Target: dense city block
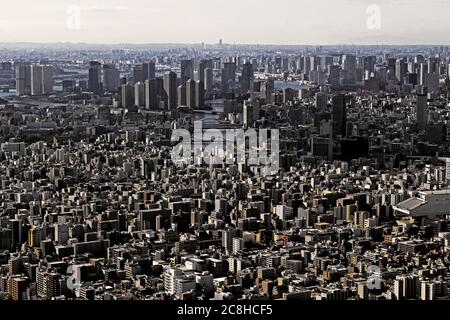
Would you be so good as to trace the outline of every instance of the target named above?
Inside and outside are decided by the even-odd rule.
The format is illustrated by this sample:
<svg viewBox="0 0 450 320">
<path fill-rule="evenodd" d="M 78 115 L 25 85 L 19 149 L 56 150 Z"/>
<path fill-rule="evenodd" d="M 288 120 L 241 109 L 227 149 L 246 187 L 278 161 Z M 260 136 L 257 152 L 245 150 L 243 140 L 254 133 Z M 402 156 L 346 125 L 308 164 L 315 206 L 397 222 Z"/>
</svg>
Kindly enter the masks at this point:
<svg viewBox="0 0 450 320">
<path fill-rule="evenodd" d="M 0 300 L 212 300 L 405 300 L 448 300 L 449 293 L 450 212 L 450 125 L 449 120 L 450 48 L 446 46 L 260 46 L 216 44 L 127 46 L 61 45 L 31 47 L 11 46 L 0 49 Z M 190 132 L 194 147 L 197 123 L 201 123 L 199 154 L 192 148 L 183 161 L 175 161 L 173 150 L 181 140 L 173 139 L 174 132 Z M 250 143 L 251 132 L 280 132 L 270 143 Z M 277 157 L 269 173 L 260 159 L 248 161 L 252 154 L 259 155 L 264 151 Z M 231 140 L 231 154 L 220 147 L 232 132 L 244 132 L 244 141 Z M 236 149 L 244 148 L 246 161 L 238 161 Z M 209 139 L 207 132 L 212 129 L 224 139 Z M 214 155 L 214 162 L 204 162 L 205 154 Z M 214 140 L 216 148 L 206 148 Z"/>
</svg>

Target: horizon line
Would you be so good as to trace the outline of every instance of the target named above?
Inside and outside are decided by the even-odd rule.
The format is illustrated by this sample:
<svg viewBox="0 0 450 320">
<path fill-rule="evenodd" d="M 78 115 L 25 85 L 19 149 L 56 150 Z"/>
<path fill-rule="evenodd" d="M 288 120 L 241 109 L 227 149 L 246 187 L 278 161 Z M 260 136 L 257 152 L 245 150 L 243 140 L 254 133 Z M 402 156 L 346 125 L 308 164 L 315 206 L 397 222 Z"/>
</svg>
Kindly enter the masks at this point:
<svg viewBox="0 0 450 320">
<path fill-rule="evenodd" d="M 217 46 L 221 44 L 217 43 L 197 42 L 144 42 L 140 43 L 132 42 L 79 42 L 63 41 L 45 42 L 23 41 L 15 41 L 13 42 L 0 42 L 0 45 L 73 45 L 91 45 L 106 46 L 123 45 L 138 46 L 153 45 L 151 46 L 160 45 L 183 46 L 195 46 L 208 45 Z M 435 44 L 412 43 L 395 44 L 393 43 L 372 44 L 350 43 L 320 44 L 287 44 L 265 43 L 243 43 L 235 42 L 237 43 L 223 42 L 221 46 L 293 46 L 316 47 L 354 46 L 377 46 L 381 47 L 386 46 L 413 46 L 432 47 L 439 46 L 450 47 L 450 44 L 434 43 Z"/>
</svg>

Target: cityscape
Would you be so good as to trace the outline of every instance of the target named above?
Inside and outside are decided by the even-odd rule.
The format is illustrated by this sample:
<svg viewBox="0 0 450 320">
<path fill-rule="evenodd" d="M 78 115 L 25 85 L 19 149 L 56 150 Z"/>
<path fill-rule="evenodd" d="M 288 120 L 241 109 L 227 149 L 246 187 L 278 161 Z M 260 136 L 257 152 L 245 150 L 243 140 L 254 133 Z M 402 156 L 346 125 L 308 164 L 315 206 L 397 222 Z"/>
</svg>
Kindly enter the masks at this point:
<svg viewBox="0 0 450 320">
<path fill-rule="evenodd" d="M 128 44 L 124 38 L 122 44 L 67 43 L 0 43 L 0 300 L 183 300 L 260 301 L 287 300 L 450 300 L 450 45 L 363 44 L 321 45 L 242 44 L 219 39 L 214 42 L 150 44 Z"/>
</svg>

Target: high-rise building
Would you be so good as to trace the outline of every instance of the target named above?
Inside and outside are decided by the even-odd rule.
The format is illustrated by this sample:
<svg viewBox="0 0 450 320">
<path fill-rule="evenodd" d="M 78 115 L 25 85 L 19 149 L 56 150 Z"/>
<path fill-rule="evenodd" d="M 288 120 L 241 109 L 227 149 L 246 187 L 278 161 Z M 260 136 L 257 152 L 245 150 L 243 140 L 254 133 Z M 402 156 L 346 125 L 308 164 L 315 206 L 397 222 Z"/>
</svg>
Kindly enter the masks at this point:
<svg viewBox="0 0 450 320">
<path fill-rule="evenodd" d="M 12 234 L 11 241 L 12 245 L 14 249 L 19 248 L 20 246 L 23 242 L 23 236 L 22 234 L 23 230 L 21 222 L 19 219 L 12 219 L 10 220 L 9 221 L 9 227 L 11 230 L 11 236 Z"/>
<path fill-rule="evenodd" d="M 267 104 L 272 104 L 273 102 L 272 96 L 274 89 L 274 80 L 272 79 L 268 79 L 263 83 L 262 92 L 263 98 L 265 98 Z"/>
<path fill-rule="evenodd" d="M 88 79 L 88 90 L 96 94 L 100 94 L 102 89 L 101 78 L 101 65 L 99 62 L 95 61 L 91 61 L 89 64 Z"/>
<path fill-rule="evenodd" d="M 13 255 L 15 256 L 11 256 L 8 261 L 8 273 L 11 275 L 15 275 L 20 273 L 22 262 L 22 257 L 19 255 Z"/>
<path fill-rule="evenodd" d="M 395 278 L 394 283 L 394 295 L 397 300 L 410 299 L 417 299 L 420 294 L 420 283 L 418 275 L 402 275 Z"/>
<path fill-rule="evenodd" d="M 404 59 L 398 59 L 396 60 L 395 71 L 395 76 L 397 81 L 401 83 L 403 83 L 407 72 L 407 64 Z"/>
<path fill-rule="evenodd" d="M 357 290 L 358 296 L 360 300 L 367 300 L 368 298 L 368 292 L 369 292 L 367 284 L 365 281 L 363 281 L 357 283 Z"/>
<path fill-rule="evenodd" d="M 171 71 L 164 75 L 164 95 L 165 107 L 169 110 L 175 109 L 177 106 L 176 99 L 177 101 L 177 76 L 175 72 Z"/>
<path fill-rule="evenodd" d="M 291 88 L 284 88 L 282 92 L 283 92 L 283 103 L 285 104 L 294 100 L 295 96 L 295 90 Z"/>
<path fill-rule="evenodd" d="M 12 300 L 23 300 L 23 295 L 26 291 L 28 286 L 29 278 L 27 277 L 19 276 L 17 277 L 13 277 L 11 280 L 10 290 L 10 294 L 12 298 Z"/>
<path fill-rule="evenodd" d="M 332 87 L 339 87 L 340 83 L 340 67 L 336 65 L 329 65 L 328 68 L 327 72 L 328 82 Z"/>
<path fill-rule="evenodd" d="M 186 84 L 181 84 L 183 85 L 178 86 L 177 90 L 177 94 L 178 98 L 177 101 L 179 106 L 186 106 Z"/>
<path fill-rule="evenodd" d="M 38 64 L 30 66 L 30 73 L 31 95 L 38 95 L 47 94 L 53 91 L 53 86 L 54 82 L 53 77 L 53 66 L 47 65 L 36 65 Z M 25 80 L 19 79 L 19 91 L 22 91 L 22 85 L 26 87 L 27 78 L 26 80 L 27 72 L 25 68 Z M 21 70 L 21 67 L 19 67 L 19 76 L 21 77 L 24 70 Z"/>
<path fill-rule="evenodd" d="M 398 278 L 394 280 L 393 290 L 393 294 L 396 300 L 403 300 L 404 298 L 403 283 L 403 279 L 399 278 Z"/>
<path fill-rule="evenodd" d="M 155 78 L 155 63 L 151 61 L 150 62 L 146 62 L 141 64 L 138 64 L 133 67 L 133 73 L 134 83 L 141 82 L 143 82 L 147 80 L 151 80 Z"/>
<path fill-rule="evenodd" d="M 195 86 L 195 101 L 196 107 L 201 108 L 204 106 L 205 94 L 204 85 L 203 81 L 196 81 Z"/>
<path fill-rule="evenodd" d="M 428 122 L 427 103 L 427 95 L 424 91 L 424 93 L 417 94 L 416 108 L 417 122 L 419 130 L 425 130 L 426 126 Z"/>
<path fill-rule="evenodd" d="M 105 91 L 112 92 L 117 92 L 119 85 L 120 73 L 116 68 L 114 64 L 104 64 L 103 67 L 103 88 Z"/>
<path fill-rule="evenodd" d="M 38 271 L 36 275 L 36 282 L 37 296 L 46 299 L 50 299 L 59 295 L 60 290 L 59 289 L 59 277 L 56 272 Z"/>
<path fill-rule="evenodd" d="M 369 72 L 369 74 L 373 73 L 375 70 L 375 65 L 377 60 L 376 56 L 366 56 L 368 57 L 364 57 L 363 66 L 363 70 Z"/>
<path fill-rule="evenodd" d="M 237 254 L 244 249 L 244 242 L 243 238 L 235 237 L 237 238 L 233 238 L 233 254 Z"/>
<path fill-rule="evenodd" d="M 142 64 L 143 68 L 143 81 L 150 80 L 154 79 L 156 75 L 155 67 L 155 63 L 152 61 L 145 63 Z"/>
<path fill-rule="evenodd" d="M 356 80 L 356 56 L 351 54 L 347 54 L 342 56 L 342 69 L 344 72 L 344 77 L 346 81 L 352 82 Z"/>
<path fill-rule="evenodd" d="M 332 134 L 334 138 L 339 135 L 344 136 L 346 127 L 346 109 L 345 96 L 342 94 L 332 95 Z"/>
<path fill-rule="evenodd" d="M 145 105 L 147 109 L 158 109 L 159 107 L 159 102 L 163 95 L 163 82 L 161 78 L 154 78 L 156 79 L 146 80 L 145 83 Z"/>
<path fill-rule="evenodd" d="M 446 158 L 445 175 L 445 179 L 447 183 L 450 183 L 450 158 Z"/>
<path fill-rule="evenodd" d="M 165 270 L 164 275 L 164 287 L 165 291 L 171 294 L 174 294 L 176 290 L 176 278 L 180 278 L 184 275 L 183 274 L 182 270 L 178 268 L 169 268 Z"/>
<path fill-rule="evenodd" d="M 146 109 L 157 108 L 157 103 L 156 90 L 155 86 L 156 82 L 153 80 L 146 80 L 144 84 L 145 86 L 145 103 Z"/>
<path fill-rule="evenodd" d="M 222 247 L 223 247 L 231 251 L 233 248 L 233 239 L 239 236 L 239 230 L 237 229 L 230 229 L 228 230 L 223 230 L 222 233 Z"/>
<path fill-rule="evenodd" d="M 311 68 L 310 57 L 308 56 L 303 56 L 301 66 L 302 64 L 302 70 L 304 74 L 309 74 L 310 70 L 311 72 Z"/>
<path fill-rule="evenodd" d="M 189 108 L 194 109 L 196 106 L 196 85 L 194 80 L 190 79 L 186 82 L 186 106 Z"/>
<path fill-rule="evenodd" d="M 320 65 L 320 70 L 324 72 L 327 71 L 328 67 L 328 66 L 333 64 L 333 57 L 329 56 L 321 56 L 320 58 L 319 67 Z"/>
<path fill-rule="evenodd" d="M 43 91 L 42 85 L 43 71 L 42 66 L 38 65 L 32 65 L 31 68 L 31 95 L 41 95 Z"/>
<path fill-rule="evenodd" d="M 425 86 L 426 86 L 428 90 L 428 92 L 432 93 L 436 93 L 439 92 L 439 85 L 440 87 L 439 80 L 439 74 L 437 73 L 427 73 L 425 79 L 424 87 Z"/>
<path fill-rule="evenodd" d="M 134 87 L 132 84 L 128 83 L 123 85 L 122 86 L 121 90 L 122 106 L 123 108 L 127 108 L 133 106 L 135 101 L 134 100 Z"/>
<path fill-rule="evenodd" d="M 253 67 L 251 63 L 244 63 L 242 67 L 242 73 L 240 79 L 240 84 L 241 94 L 245 94 L 252 90 L 253 82 L 253 76 L 254 78 L 253 71 Z"/>
<path fill-rule="evenodd" d="M 420 286 L 420 300 L 435 300 L 436 298 L 436 287 L 434 283 L 429 281 L 421 281 Z"/>
<path fill-rule="evenodd" d="M 48 94 L 53 91 L 54 80 L 53 77 L 54 70 L 53 66 L 47 65 L 43 65 L 42 68 L 42 94 Z"/>
<path fill-rule="evenodd" d="M 31 65 L 22 64 L 18 64 L 15 66 L 16 76 L 16 95 L 19 96 L 27 95 L 31 94 Z"/>
<path fill-rule="evenodd" d="M 55 227 L 55 239 L 58 243 L 62 245 L 66 245 L 69 238 L 69 225 L 65 223 L 57 223 Z"/>
<path fill-rule="evenodd" d="M 143 64 L 135 64 L 133 68 L 133 79 L 134 83 L 143 82 L 144 80 L 144 75 Z"/>
<path fill-rule="evenodd" d="M 28 232 L 28 243 L 30 247 L 39 247 L 40 245 L 41 240 L 44 240 L 45 238 L 45 231 L 43 228 L 39 227 L 32 227 Z"/>
<path fill-rule="evenodd" d="M 322 111 L 322 110 L 326 109 L 327 105 L 327 99 L 328 101 L 327 94 L 324 92 L 317 92 L 315 95 L 315 106 L 316 110 L 318 110 Z"/>
<path fill-rule="evenodd" d="M 204 81 L 205 81 L 205 70 L 208 68 L 212 69 L 212 61 L 210 60 L 201 60 L 198 65 L 197 74 L 197 80 Z"/>
<path fill-rule="evenodd" d="M 236 71 L 236 64 L 233 62 L 225 62 L 223 66 L 222 73 L 222 93 L 226 94 L 227 93 L 228 93 L 233 89 L 235 85 Z"/>
<path fill-rule="evenodd" d="M 190 79 L 194 79 L 194 74 L 193 61 L 191 60 L 181 60 L 181 75 L 180 73 L 181 78 L 181 82 L 182 84 L 189 80 Z"/>
<path fill-rule="evenodd" d="M 421 63 L 419 69 L 419 84 L 422 86 L 424 86 L 426 82 L 428 72 L 427 67 L 427 66 L 425 63 Z"/>
<path fill-rule="evenodd" d="M 327 137 L 320 137 L 314 136 L 312 137 L 311 138 L 311 150 L 313 155 L 315 156 L 322 157 L 330 162 L 333 158 L 333 143 L 332 139 Z"/>
<path fill-rule="evenodd" d="M 141 107 L 145 106 L 146 102 L 145 97 L 145 84 L 142 82 L 138 82 L 134 84 L 135 93 L 134 91 L 135 104 L 136 106 Z"/>
<path fill-rule="evenodd" d="M 213 70 L 210 68 L 206 68 L 204 72 L 204 77 L 203 79 L 206 92 L 206 93 L 208 96 L 212 93 L 213 87 Z M 202 80 L 201 78 L 200 80 Z"/>
<path fill-rule="evenodd" d="M 437 58 L 433 57 L 428 57 L 427 61 L 428 71 L 429 74 L 434 73 L 438 73 L 439 65 L 439 60 Z"/>
<path fill-rule="evenodd" d="M 259 107 L 257 104 L 251 103 L 253 102 L 249 99 L 244 101 L 243 110 L 243 123 L 245 127 L 252 127 L 255 121 L 259 120 Z"/>
</svg>

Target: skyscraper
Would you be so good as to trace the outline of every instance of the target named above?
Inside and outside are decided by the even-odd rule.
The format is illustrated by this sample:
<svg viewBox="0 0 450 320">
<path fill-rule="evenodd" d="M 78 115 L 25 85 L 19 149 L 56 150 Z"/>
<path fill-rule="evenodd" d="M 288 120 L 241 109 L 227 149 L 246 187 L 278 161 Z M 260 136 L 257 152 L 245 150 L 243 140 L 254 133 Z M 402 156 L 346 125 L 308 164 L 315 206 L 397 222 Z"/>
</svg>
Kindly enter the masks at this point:
<svg viewBox="0 0 450 320">
<path fill-rule="evenodd" d="M 206 68 L 204 72 L 204 79 L 203 79 L 206 92 L 206 93 L 208 96 L 212 93 L 213 87 L 213 70 L 210 68 Z"/>
<path fill-rule="evenodd" d="M 439 63 L 438 59 L 437 59 L 433 57 L 429 57 L 427 61 L 428 71 L 429 74 L 433 73 L 437 73 L 439 68 Z"/>
<path fill-rule="evenodd" d="M 164 95 L 165 107 L 170 110 L 175 109 L 177 106 L 176 99 L 177 101 L 177 76 L 175 72 L 171 71 L 164 75 Z"/>
<path fill-rule="evenodd" d="M 311 72 L 311 68 L 310 57 L 308 56 L 304 56 L 302 60 L 303 60 L 303 64 L 302 62 L 303 68 L 303 73 L 305 74 L 309 74 L 310 70 Z"/>
<path fill-rule="evenodd" d="M 105 91 L 112 92 L 117 92 L 117 91 L 119 87 L 119 82 L 120 74 L 118 70 L 116 68 L 114 64 L 104 64 L 103 67 L 103 87 Z"/>
<path fill-rule="evenodd" d="M 53 66 L 47 65 L 43 65 L 42 68 L 42 94 L 47 94 L 53 91 L 54 80 L 53 77 L 54 70 Z"/>
<path fill-rule="evenodd" d="M 340 83 L 340 70 L 339 66 L 333 65 L 329 65 L 328 68 L 327 72 L 328 82 L 332 87 L 339 87 Z"/>
<path fill-rule="evenodd" d="M 144 83 L 145 89 L 144 87 L 145 101 L 145 105 L 146 109 L 148 109 L 155 108 L 156 102 L 155 103 L 156 97 L 156 93 L 154 89 L 152 91 L 152 84 L 154 88 L 154 81 L 146 80 Z"/>
<path fill-rule="evenodd" d="M 89 69 L 88 74 L 89 72 L 88 79 L 88 89 L 89 91 L 100 95 L 102 87 L 101 80 L 101 65 L 99 62 L 95 61 L 91 61 L 89 64 Z"/>
<path fill-rule="evenodd" d="M 186 105 L 187 107 L 192 109 L 196 107 L 196 85 L 194 80 L 190 79 L 186 82 Z"/>
<path fill-rule="evenodd" d="M 212 68 L 212 61 L 210 60 L 201 60 L 198 65 L 198 80 L 203 81 L 205 81 L 205 70 L 208 68 Z"/>
<path fill-rule="evenodd" d="M 191 60 L 181 60 L 181 75 L 180 73 L 181 78 L 181 82 L 182 84 L 186 82 L 186 81 L 190 79 L 194 79 L 194 74 L 193 61 Z"/>
<path fill-rule="evenodd" d="M 420 293 L 420 285 L 419 276 L 415 275 L 403 275 L 395 277 L 397 278 L 394 281 L 394 295 L 397 300 L 410 299 L 417 299 Z"/>
<path fill-rule="evenodd" d="M 40 245 L 41 240 L 45 239 L 45 231 L 43 228 L 35 226 L 29 230 L 28 231 L 28 243 L 30 247 L 39 247 Z"/>
<path fill-rule="evenodd" d="M 344 79 L 350 82 L 354 82 L 356 79 L 356 56 L 351 54 L 347 54 L 342 56 L 342 69 L 344 72 Z"/>
<path fill-rule="evenodd" d="M 231 251 L 233 248 L 233 239 L 239 236 L 239 230 L 237 229 L 231 229 L 227 230 L 224 230 L 222 233 L 222 247 L 226 248 L 226 249 Z"/>
<path fill-rule="evenodd" d="M 162 94 L 158 90 L 158 83 L 161 82 L 161 79 L 152 79 L 150 80 L 146 80 L 145 83 L 145 105 L 147 109 L 157 109 L 159 106 L 158 95 Z M 161 83 L 159 86 L 163 87 L 162 86 Z"/>
<path fill-rule="evenodd" d="M 234 88 L 235 83 L 236 71 L 236 64 L 233 62 L 225 62 L 223 66 L 222 73 L 222 93 L 227 94 L 230 90 L 230 89 Z"/>
<path fill-rule="evenodd" d="M 151 80 L 154 79 L 156 74 L 155 69 L 155 63 L 152 61 L 145 63 L 142 64 L 143 68 L 143 81 L 147 80 Z"/>
<path fill-rule="evenodd" d="M 419 84 L 422 86 L 424 86 L 426 82 L 427 76 L 427 65 L 425 63 L 421 63 L 419 67 Z"/>
<path fill-rule="evenodd" d="M 272 99 L 272 95 L 274 90 L 274 80 L 272 79 L 268 79 L 264 82 L 262 92 L 267 104 L 269 104 L 273 103 Z"/>
<path fill-rule="evenodd" d="M 53 66 L 47 65 L 39 65 L 38 64 L 30 66 L 30 74 L 31 94 L 36 95 L 47 94 L 53 91 L 53 86 L 54 82 L 53 77 Z M 20 66 L 18 70 L 19 74 L 19 78 L 25 75 L 25 79 L 21 78 L 18 79 L 18 89 L 21 94 L 23 90 L 26 91 L 27 79 L 27 65 L 24 70 Z M 25 87 L 22 90 L 22 85 Z"/>
<path fill-rule="evenodd" d="M 155 78 L 155 63 L 151 61 L 150 62 L 146 62 L 141 64 L 138 64 L 133 67 L 133 73 L 134 81 L 135 83 L 139 82 L 143 82 L 146 80 L 150 80 Z"/>
<path fill-rule="evenodd" d="M 122 84 L 121 92 L 122 102 L 122 106 L 123 108 L 127 108 L 133 106 L 135 101 L 134 100 L 134 87 L 132 84 L 128 83 L 123 85 Z"/>
<path fill-rule="evenodd" d="M 145 106 L 145 84 L 142 82 L 137 82 L 139 83 L 135 83 L 134 87 L 135 93 L 134 91 L 135 104 L 136 106 L 141 107 Z"/>
<path fill-rule="evenodd" d="M 143 64 L 135 64 L 133 68 L 133 77 L 134 83 L 143 82 L 144 80 L 144 71 Z"/>
<path fill-rule="evenodd" d="M 337 94 L 332 97 L 332 133 L 334 139 L 337 135 L 345 136 L 346 120 L 346 113 L 345 96 L 342 94 Z"/>
<path fill-rule="evenodd" d="M 363 69 L 364 71 L 368 71 L 369 73 L 370 74 L 374 72 L 375 71 L 374 67 L 375 69 L 376 60 L 377 62 L 376 56 L 367 56 L 369 57 L 364 57 L 364 59 L 363 64 L 364 62 Z"/>
<path fill-rule="evenodd" d="M 251 63 L 244 63 L 242 67 L 242 72 L 240 80 L 240 84 L 241 94 L 245 94 L 252 90 L 253 80 L 253 67 Z"/>
<path fill-rule="evenodd" d="M 398 82 L 403 83 L 407 70 L 407 63 L 403 60 L 405 59 L 397 59 L 396 61 L 395 72 L 395 76 Z"/>
<path fill-rule="evenodd" d="M 181 84 L 183 85 L 178 86 L 177 91 L 178 100 L 177 101 L 179 106 L 186 106 L 186 84 Z"/>
<path fill-rule="evenodd" d="M 49 299 L 58 296 L 60 291 L 59 286 L 59 276 L 56 272 L 38 271 L 36 275 L 36 279 L 37 295 L 42 298 Z"/>
<path fill-rule="evenodd" d="M 15 66 L 16 76 L 16 95 L 19 96 L 27 95 L 31 94 L 31 66 L 26 64 L 18 64 Z"/>
<path fill-rule="evenodd" d="M 426 91 L 422 91 L 422 93 L 417 94 L 416 109 L 417 118 L 417 122 L 419 130 L 425 130 L 426 126 L 428 122 L 427 105 L 427 96 Z"/>
<path fill-rule="evenodd" d="M 43 71 L 42 67 L 39 65 L 32 65 L 31 68 L 31 95 L 41 95 L 43 91 L 42 85 Z"/>
<path fill-rule="evenodd" d="M 19 276 L 11 279 L 10 292 L 10 294 L 13 300 L 24 300 L 23 296 L 26 291 L 29 280 L 29 278 L 27 277 Z"/>
<path fill-rule="evenodd" d="M 253 119 L 253 105 L 247 99 L 245 102 L 244 100 L 243 111 L 243 123 L 245 127 L 251 127 L 253 124 L 255 119 Z"/>
<path fill-rule="evenodd" d="M 204 106 L 205 93 L 203 81 L 196 81 L 195 86 L 195 101 L 196 107 L 201 108 Z"/>
<path fill-rule="evenodd" d="M 324 137 L 312 136 L 311 139 L 311 151 L 314 156 L 318 156 L 322 157 L 330 162 L 333 158 L 333 141 L 332 139 L 328 137 Z"/>
<path fill-rule="evenodd" d="M 316 110 L 322 110 L 326 109 L 327 105 L 327 99 L 328 101 L 327 94 L 324 92 L 317 92 L 315 96 L 315 104 Z"/>
<path fill-rule="evenodd" d="M 55 241 L 62 245 L 66 245 L 69 238 L 69 225 L 65 223 L 57 223 L 55 227 Z"/>
</svg>

